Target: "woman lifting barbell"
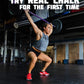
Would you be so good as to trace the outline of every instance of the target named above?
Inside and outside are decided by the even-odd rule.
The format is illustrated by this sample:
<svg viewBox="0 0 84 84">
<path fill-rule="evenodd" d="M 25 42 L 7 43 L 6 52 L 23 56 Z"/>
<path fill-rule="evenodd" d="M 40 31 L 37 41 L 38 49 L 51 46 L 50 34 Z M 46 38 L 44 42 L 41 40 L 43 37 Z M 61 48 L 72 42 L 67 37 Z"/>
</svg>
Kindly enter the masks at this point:
<svg viewBox="0 0 84 84">
<path fill-rule="evenodd" d="M 52 34 L 53 30 L 53 25 L 50 23 L 51 24 L 45 23 L 43 27 L 43 31 L 41 31 L 33 21 L 29 13 L 29 10 L 25 10 L 25 13 L 30 23 L 31 24 L 36 35 L 36 40 L 32 46 L 32 47 L 28 52 L 28 57 L 32 58 L 31 59 L 29 67 L 28 72 L 26 79 L 28 80 L 32 80 L 32 78 L 31 73 L 33 69 L 35 66 L 37 59 L 41 60 L 46 62 L 45 65 L 40 73 L 40 75 L 48 76 L 50 74 L 46 72 L 47 67 L 51 64 L 52 60 L 51 58 L 42 52 L 42 51 L 46 51 L 47 47 L 49 43 L 49 36 Z"/>
</svg>

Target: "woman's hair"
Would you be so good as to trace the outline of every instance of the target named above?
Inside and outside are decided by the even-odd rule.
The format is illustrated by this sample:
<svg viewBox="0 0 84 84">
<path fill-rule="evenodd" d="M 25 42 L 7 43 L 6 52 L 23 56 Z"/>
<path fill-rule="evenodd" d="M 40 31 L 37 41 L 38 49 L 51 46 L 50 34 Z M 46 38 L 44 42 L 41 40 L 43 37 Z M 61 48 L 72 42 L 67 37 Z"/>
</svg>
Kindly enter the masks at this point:
<svg viewBox="0 0 84 84">
<path fill-rule="evenodd" d="M 43 31 L 44 30 L 43 27 L 46 27 L 48 23 L 44 22 L 43 21 L 40 25 L 40 29 Z"/>
<path fill-rule="evenodd" d="M 42 28 L 47 26 L 48 23 L 44 22 L 42 25 Z"/>
<path fill-rule="evenodd" d="M 43 27 L 46 27 L 48 23 L 44 22 L 40 22 L 42 23 L 39 23 L 39 28 L 43 31 L 44 30 Z M 53 27 L 52 23 L 49 24 Z"/>
</svg>

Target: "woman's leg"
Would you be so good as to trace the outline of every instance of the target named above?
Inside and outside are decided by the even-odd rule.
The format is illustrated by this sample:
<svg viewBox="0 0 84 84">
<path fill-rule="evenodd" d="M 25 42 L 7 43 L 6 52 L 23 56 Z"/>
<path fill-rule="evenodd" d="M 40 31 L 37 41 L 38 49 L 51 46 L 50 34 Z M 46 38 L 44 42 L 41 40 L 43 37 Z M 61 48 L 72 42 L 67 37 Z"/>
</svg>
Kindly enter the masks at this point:
<svg viewBox="0 0 84 84">
<path fill-rule="evenodd" d="M 42 71 L 45 71 L 50 64 L 51 64 L 52 60 L 50 57 L 43 53 L 42 53 L 36 58 L 46 62 L 44 67 L 43 67 Z"/>
<path fill-rule="evenodd" d="M 29 67 L 28 73 L 32 73 L 31 72 L 35 66 L 37 59 L 37 57 L 35 53 L 33 52 L 29 52 L 28 55 L 31 59 Z"/>
</svg>

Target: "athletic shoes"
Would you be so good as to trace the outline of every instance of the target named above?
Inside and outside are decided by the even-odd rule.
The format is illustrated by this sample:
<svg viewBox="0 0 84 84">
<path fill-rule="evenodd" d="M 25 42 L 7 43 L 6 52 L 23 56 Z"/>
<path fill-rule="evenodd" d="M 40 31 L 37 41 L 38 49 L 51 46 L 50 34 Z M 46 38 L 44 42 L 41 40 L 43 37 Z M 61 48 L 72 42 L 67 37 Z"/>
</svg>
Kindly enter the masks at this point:
<svg viewBox="0 0 84 84">
<path fill-rule="evenodd" d="M 28 73 L 26 77 L 26 80 L 32 80 L 32 76 L 31 78 L 32 74 L 30 73 Z M 40 72 L 40 75 L 43 76 L 49 76 L 49 72 L 48 74 L 45 70 L 44 72 Z"/>
<path fill-rule="evenodd" d="M 32 80 L 32 78 L 31 75 L 32 77 L 31 73 L 28 73 L 26 79 L 28 80 Z"/>
<path fill-rule="evenodd" d="M 44 72 L 40 72 L 40 75 L 43 76 L 49 76 L 49 72 L 48 74 L 45 70 Z"/>
</svg>

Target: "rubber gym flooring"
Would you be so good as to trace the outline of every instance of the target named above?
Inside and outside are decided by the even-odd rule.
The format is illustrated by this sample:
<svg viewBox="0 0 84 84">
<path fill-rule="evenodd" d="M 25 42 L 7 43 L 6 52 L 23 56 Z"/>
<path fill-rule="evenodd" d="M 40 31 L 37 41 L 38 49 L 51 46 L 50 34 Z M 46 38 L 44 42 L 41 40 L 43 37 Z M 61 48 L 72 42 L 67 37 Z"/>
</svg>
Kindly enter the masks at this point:
<svg viewBox="0 0 84 84">
<path fill-rule="evenodd" d="M 33 80 L 32 81 L 28 81 L 27 82 L 26 77 L 28 66 L 30 64 L 26 63 L 16 64 L 15 65 L 3 64 L 0 63 L 0 84 L 84 84 L 84 65 L 70 64 L 52 64 L 48 67 L 47 71 L 51 74 L 47 77 L 38 75 L 40 74 L 39 73 L 43 66 L 42 63 L 36 63 L 36 65 L 32 72 L 32 76 Z"/>
</svg>

